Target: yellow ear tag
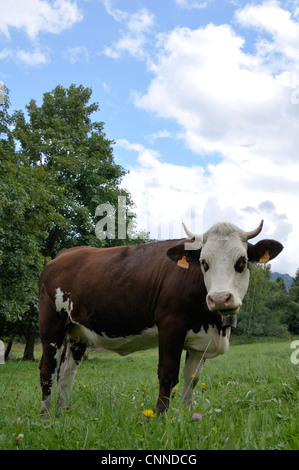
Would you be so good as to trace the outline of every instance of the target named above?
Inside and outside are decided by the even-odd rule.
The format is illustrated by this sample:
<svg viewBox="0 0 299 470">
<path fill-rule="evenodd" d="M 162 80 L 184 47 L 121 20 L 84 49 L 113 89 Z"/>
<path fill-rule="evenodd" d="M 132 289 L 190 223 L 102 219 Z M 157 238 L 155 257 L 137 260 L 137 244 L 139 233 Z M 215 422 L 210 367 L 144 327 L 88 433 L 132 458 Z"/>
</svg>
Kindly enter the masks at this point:
<svg viewBox="0 0 299 470">
<path fill-rule="evenodd" d="M 265 253 L 259 260 L 259 263 L 264 263 L 268 262 L 270 258 L 269 252 L 267 249 Z"/>
<path fill-rule="evenodd" d="M 187 261 L 186 256 L 183 256 L 182 259 L 180 259 L 177 263 L 177 265 L 185 269 L 189 269 L 189 263 Z"/>
</svg>

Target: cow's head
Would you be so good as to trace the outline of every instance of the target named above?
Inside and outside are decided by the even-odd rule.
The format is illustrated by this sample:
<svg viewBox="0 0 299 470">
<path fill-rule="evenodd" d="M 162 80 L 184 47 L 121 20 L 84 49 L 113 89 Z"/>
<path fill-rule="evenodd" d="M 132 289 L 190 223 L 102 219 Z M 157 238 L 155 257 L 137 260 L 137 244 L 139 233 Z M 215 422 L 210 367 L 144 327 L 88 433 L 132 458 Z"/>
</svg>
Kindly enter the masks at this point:
<svg viewBox="0 0 299 470">
<path fill-rule="evenodd" d="M 218 223 L 202 235 L 196 235 L 192 233 L 183 225 L 187 235 L 192 239 L 188 242 L 182 243 L 168 250 L 167 254 L 169 258 L 177 262 L 181 268 L 189 268 L 189 264 L 194 262 L 199 264 L 203 274 L 204 281 L 207 291 L 206 302 L 210 311 L 217 311 L 223 315 L 232 315 L 238 313 L 249 284 L 249 262 L 266 262 L 273 259 L 282 251 L 283 247 L 280 243 L 274 240 L 261 240 L 254 245 L 247 242 L 261 232 L 263 225 L 262 220 L 259 227 L 251 232 L 246 232 L 229 223 Z"/>
</svg>

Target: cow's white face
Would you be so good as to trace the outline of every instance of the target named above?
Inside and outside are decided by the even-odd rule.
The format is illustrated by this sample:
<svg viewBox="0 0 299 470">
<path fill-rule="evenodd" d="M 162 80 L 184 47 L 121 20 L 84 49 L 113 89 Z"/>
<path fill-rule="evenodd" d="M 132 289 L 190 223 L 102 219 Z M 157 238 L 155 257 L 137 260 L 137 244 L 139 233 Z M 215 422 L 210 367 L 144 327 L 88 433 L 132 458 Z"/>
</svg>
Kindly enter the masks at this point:
<svg viewBox="0 0 299 470">
<path fill-rule="evenodd" d="M 238 313 L 249 284 L 249 267 L 247 249 L 247 242 L 243 241 L 238 232 L 219 232 L 216 227 L 216 230 L 210 232 L 203 241 L 199 259 L 204 279 L 204 282 L 208 293 L 206 299 L 207 305 L 210 311 L 218 311 L 223 315 L 230 315 Z"/>
<path fill-rule="evenodd" d="M 203 235 L 194 235 L 184 226 L 187 234 L 192 240 L 176 246 L 167 251 L 169 258 L 176 261 L 180 267 L 188 268 L 190 263 L 195 262 L 200 263 L 207 292 L 206 301 L 209 311 L 217 311 L 223 315 L 230 315 L 237 314 L 241 306 L 249 284 L 249 262 L 264 262 L 274 258 L 279 254 L 283 247 L 280 243 L 274 240 L 261 240 L 255 246 L 247 241 L 262 232 L 263 220 L 259 227 L 251 232 L 246 232 L 229 223 L 219 223 L 215 225 Z"/>
</svg>

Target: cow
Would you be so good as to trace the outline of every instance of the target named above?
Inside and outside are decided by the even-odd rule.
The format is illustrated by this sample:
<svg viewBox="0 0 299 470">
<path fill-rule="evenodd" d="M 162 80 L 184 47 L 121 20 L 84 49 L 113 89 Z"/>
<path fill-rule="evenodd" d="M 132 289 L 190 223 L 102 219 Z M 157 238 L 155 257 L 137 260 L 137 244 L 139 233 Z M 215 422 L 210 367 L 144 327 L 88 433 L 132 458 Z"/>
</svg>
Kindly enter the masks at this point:
<svg viewBox="0 0 299 470">
<path fill-rule="evenodd" d="M 133 352 L 158 346 L 159 353 L 158 368 L 159 392 L 156 407 L 157 414 L 161 414 L 168 408 L 171 390 L 177 384 L 182 351 L 186 350 L 182 403 L 191 404 L 193 386 L 198 382 L 200 372 L 205 359 L 223 354 L 228 350 L 231 327 L 236 325 L 236 318 L 249 285 L 249 262 L 264 262 L 274 259 L 284 247 L 275 240 L 262 240 L 253 245 L 247 241 L 260 234 L 263 224 L 262 220 L 258 228 L 248 233 L 229 223 L 217 223 L 202 235 L 193 234 L 184 226 L 188 238 L 133 245 L 104 248 L 81 246 L 63 250 L 45 266 L 40 278 L 39 293 L 39 326 L 43 352 L 40 364 L 40 380 L 42 391 L 42 403 L 41 416 L 46 417 L 50 411 L 52 387 L 57 378 L 57 411 L 61 410 L 68 402 L 72 384 L 86 348 L 90 344 L 125 355 Z"/>
</svg>

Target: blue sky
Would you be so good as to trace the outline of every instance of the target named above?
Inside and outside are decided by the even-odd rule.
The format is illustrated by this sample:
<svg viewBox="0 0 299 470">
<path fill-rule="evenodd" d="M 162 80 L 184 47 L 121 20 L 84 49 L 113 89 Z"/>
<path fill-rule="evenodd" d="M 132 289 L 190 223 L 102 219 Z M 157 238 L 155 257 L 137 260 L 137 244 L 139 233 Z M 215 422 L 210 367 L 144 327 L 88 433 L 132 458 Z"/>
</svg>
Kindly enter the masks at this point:
<svg viewBox="0 0 299 470">
<path fill-rule="evenodd" d="M 59 84 L 67 87 L 72 83 L 93 88 L 92 100 L 99 103 L 100 111 L 94 118 L 105 123 L 105 131 L 108 138 L 117 141 L 114 150 L 115 160 L 131 172 L 123 179 L 123 186 L 129 190 L 136 205 L 138 227 L 151 232 L 151 237 L 182 237 L 181 221 L 185 221 L 191 230 L 202 232 L 214 223 L 225 219 L 247 230 L 257 227 L 261 219 L 265 220 L 263 233 L 259 237 L 279 239 L 285 246 L 285 251 L 272 264 L 272 269 L 294 275 L 299 265 L 299 225 L 298 208 L 299 168 L 299 0 L 260 0 L 256 1 L 220 0 L 58 0 L 0 0 L 0 79 L 10 90 L 12 109 L 23 109 L 33 97 L 40 105 L 44 93 L 52 90 Z"/>
</svg>

